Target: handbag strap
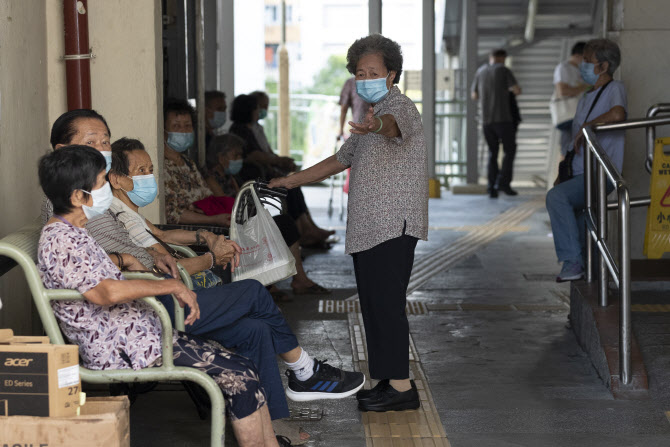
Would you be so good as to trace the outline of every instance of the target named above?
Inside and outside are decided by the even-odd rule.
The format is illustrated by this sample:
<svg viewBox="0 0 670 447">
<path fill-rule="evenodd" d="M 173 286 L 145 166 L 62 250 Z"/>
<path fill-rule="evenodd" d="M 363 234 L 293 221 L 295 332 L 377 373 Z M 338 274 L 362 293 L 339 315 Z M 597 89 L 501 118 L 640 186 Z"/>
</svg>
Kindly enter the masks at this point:
<svg viewBox="0 0 670 447">
<path fill-rule="evenodd" d="M 613 81 L 611 80 L 610 80 L 600 88 L 596 95 L 594 100 L 587 114 L 583 124 L 582 125 L 589 121 L 588 120 L 588 119 L 595 106 L 601 95 L 609 84 Z"/>
<path fill-rule="evenodd" d="M 146 231 L 164 248 L 165 248 L 168 253 L 173 257 L 177 259 L 182 259 L 185 257 L 180 253 L 178 252 L 148 229 Z"/>
</svg>

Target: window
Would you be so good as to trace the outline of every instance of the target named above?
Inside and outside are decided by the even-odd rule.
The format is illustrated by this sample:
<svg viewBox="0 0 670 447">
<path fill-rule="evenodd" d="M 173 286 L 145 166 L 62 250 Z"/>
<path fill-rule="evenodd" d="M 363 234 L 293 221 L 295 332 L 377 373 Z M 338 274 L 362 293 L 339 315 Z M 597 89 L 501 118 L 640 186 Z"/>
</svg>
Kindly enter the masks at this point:
<svg viewBox="0 0 670 447">
<path fill-rule="evenodd" d="M 278 6 L 274 5 L 266 5 L 265 8 L 265 23 L 268 24 L 276 24 L 278 21 Z"/>
</svg>

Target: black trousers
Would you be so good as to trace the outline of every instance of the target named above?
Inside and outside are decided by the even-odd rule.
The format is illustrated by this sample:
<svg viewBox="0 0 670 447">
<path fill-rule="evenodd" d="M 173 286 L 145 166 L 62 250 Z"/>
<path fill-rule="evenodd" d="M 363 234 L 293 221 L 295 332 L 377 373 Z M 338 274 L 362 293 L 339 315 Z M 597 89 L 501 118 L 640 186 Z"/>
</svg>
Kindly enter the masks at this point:
<svg viewBox="0 0 670 447">
<path fill-rule="evenodd" d="M 367 340 L 369 372 L 372 379 L 395 379 L 400 380 L 409 378 L 409 326 L 405 311 L 406 294 L 414 259 L 414 252 L 418 239 L 407 234 L 380 244 L 370 249 L 353 254 L 354 267 L 358 292 Z"/>
<path fill-rule="evenodd" d="M 489 149 L 488 178 L 488 185 L 489 191 L 493 189 L 505 189 L 509 188 L 513 175 L 513 166 L 516 150 L 516 136 L 517 124 L 510 122 L 508 123 L 492 123 L 483 125 L 483 133 Z M 502 169 L 499 169 L 498 160 L 499 145 L 502 141 L 504 156 L 502 164 Z"/>
</svg>

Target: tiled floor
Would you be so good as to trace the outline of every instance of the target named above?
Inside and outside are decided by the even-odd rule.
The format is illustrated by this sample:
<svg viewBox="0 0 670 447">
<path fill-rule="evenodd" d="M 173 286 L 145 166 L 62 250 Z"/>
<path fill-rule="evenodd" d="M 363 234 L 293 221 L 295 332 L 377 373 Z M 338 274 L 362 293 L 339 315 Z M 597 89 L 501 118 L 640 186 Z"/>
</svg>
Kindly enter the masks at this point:
<svg viewBox="0 0 670 447">
<path fill-rule="evenodd" d="M 293 409 L 321 417 L 294 422 L 312 434 L 308 447 L 412 446 L 493 447 L 636 446 L 670 446 L 670 348 L 670 314 L 642 307 L 634 315 L 634 325 L 651 374 L 649 398 L 635 401 L 615 400 L 603 385 L 567 325 L 567 285 L 553 282 L 558 268 L 540 191 L 525 191 L 519 196 L 492 200 L 485 196 L 445 196 L 430 201 L 430 241 L 418 243 L 416 261 L 424 260 L 423 274 L 413 282 L 409 311 L 414 377 L 422 387 L 423 405 L 421 411 L 362 415 L 353 400 L 291 404 Z M 300 296 L 281 308 L 304 347 L 314 356 L 339 367 L 366 369 L 361 327 L 355 299 L 355 282 L 351 258 L 344 254 L 343 240 L 327 252 L 308 252 L 304 265 L 311 278 L 334 291 L 329 297 Z M 208 422 L 199 420 L 191 403 L 177 385 L 141 396 L 131 410 L 131 440 L 134 447 L 207 445 Z M 338 228 L 338 234 L 344 237 L 343 222 L 327 216 L 328 188 L 304 188 L 315 220 L 322 226 Z M 634 304 L 666 305 L 662 293 L 654 300 Z M 498 232 L 488 226 L 492 222 L 502 222 L 507 231 Z M 480 238 L 474 250 L 471 243 L 475 236 Z M 636 292 L 650 297 L 646 289 Z M 279 286 L 291 290 L 287 282 Z M 356 339 L 356 324 L 361 335 Z"/>
</svg>

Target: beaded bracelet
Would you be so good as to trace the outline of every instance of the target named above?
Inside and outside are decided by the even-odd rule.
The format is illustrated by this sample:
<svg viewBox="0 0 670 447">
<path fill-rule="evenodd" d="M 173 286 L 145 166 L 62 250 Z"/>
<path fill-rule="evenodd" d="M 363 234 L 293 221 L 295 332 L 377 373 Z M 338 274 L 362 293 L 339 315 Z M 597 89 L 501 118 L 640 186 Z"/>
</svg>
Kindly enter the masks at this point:
<svg viewBox="0 0 670 447">
<path fill-rule="evenodd" d="M 212 251 L 207 251 L 206 254 L 209 254 L 211 256 L 212 260 L 210 267 L 208 267 L 208 269 L 212 269 L 214 265 L 215 261 L 215 257 Z"/>
</svg>

